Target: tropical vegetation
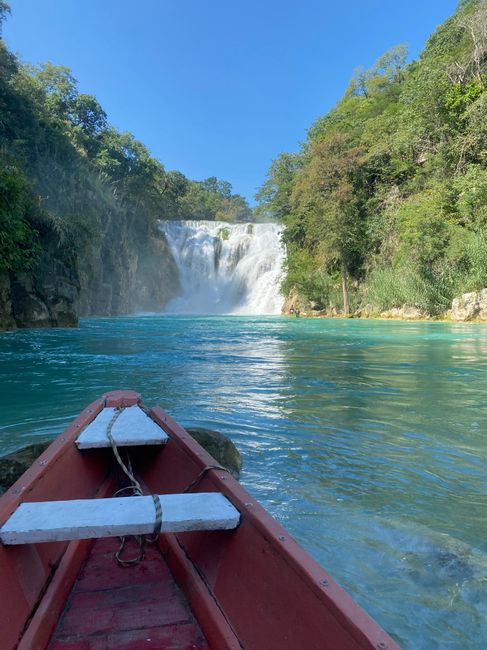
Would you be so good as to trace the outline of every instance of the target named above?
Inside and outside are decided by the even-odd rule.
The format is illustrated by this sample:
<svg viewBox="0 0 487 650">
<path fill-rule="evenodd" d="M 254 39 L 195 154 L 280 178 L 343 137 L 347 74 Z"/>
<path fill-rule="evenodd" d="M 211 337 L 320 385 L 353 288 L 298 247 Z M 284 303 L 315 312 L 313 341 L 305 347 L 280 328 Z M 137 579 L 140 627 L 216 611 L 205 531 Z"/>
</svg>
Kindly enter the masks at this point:
<svg viewBox="0 0 487 650">
<path fill-rule="evenodd" d="M 105 111 L 94 96 L 79 92 L 76 80 L 68 68 L 47 63 L 40 66 L 23 65 L 6 47 L 0 38 L 0 273 L 31 272 L 42 257 L 47 241 L 78 259 L 89 241 L 103 236 L 107 214 L 116 215 L 120 226 L 142 242 L 155 227 L 158 219 L 215 219 L 229 221 L 248 221 L 252 212 L 243 197 L 233 193 L 231 185 L 214 177 L 201 181 L 190 180 L 179 171 L 168 171 L 161 162 L 151 155 L 147 147 L 129 133 L 120 131 L 109 124 Z M 5 0 L 0 0 L 0 26 L 11 11 Z"/>
<path fill-rule="evenodd" d="M 419 59 L 408 63 L 407 48 L 400 44 L 387 52 L 369 69 L 357 69 L 338 105 L 312 125 L 299 152 L 281 154 L 271 165 L 267 179 L 257 194 L 259 215 L 283 222 L 288 258 L 284 290 L 296 294 L 304 304 L 348 314 L 362 309 L 371 313 L 410 305 L 429 314 L 440 314 L 446 311 L 455 295 L 487 287 L 487 4 L 485 0 L 461 0 L 455 13 L 431 35 Z"/>
</svg>

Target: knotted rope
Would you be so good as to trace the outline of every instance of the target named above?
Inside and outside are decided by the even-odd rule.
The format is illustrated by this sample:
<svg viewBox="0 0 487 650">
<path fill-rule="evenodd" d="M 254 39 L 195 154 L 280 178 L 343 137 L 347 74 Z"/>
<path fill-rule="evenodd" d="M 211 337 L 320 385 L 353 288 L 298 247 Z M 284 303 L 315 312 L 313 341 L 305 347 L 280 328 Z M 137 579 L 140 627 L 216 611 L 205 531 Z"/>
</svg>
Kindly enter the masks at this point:
<svg viewBox="0 0 487 650">
<path fill-rule="evenodd" d="M 146 543 L 152 543 L 156 542 L 160 533 L 162 525 L 162 506 L 158 494 L 151 494 L 154 503 L 155 511 L 155 523 L 152 536 L 143 535 L 133 536 L 139 546 L 139 550 L 137 556 L 126 559 L 121 557 L 125 549 L 127 536 L 120 536 L 120 546 L 114 555 L 117 562 L 120 566 L 126 567 L 135 565 L 144 559 L 145 549 Z M 112 430 L 115 423 L 123 411 L 126 407 L 122 404 L 120 407 L 116 407 L 113 416 L 108 424 L 106 433 L 117 462 L 129 480 L 130 485 L 117 490 L 113 496 L 116 496 L 126 491 L 131 490 L 131 496 L 145 496 L 140 484 L 135 477 L 131 465 L 130 459 L 127 454 L 127 464 L 123 462 L 112 434 Z"/>
</svg>

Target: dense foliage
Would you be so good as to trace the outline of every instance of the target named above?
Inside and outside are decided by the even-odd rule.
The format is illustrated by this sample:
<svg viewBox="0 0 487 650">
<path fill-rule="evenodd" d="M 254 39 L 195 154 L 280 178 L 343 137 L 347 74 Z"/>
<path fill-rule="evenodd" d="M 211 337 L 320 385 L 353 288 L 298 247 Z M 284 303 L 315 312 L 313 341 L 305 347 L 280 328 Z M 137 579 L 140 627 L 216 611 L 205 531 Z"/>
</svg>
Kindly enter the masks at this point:
<svg viewBox="0 0 487 650">
<path fill-rule="evenodd" d="M 46 237 L 74 253 L 81 251 L 88 240 L 102 236 L 106 214 L 116 214 L 122 226 L 142 240 L 153 230 L 157 219 L 218 219 L 231 221 L 248 220 L 252 213 L 242 196 L 233 194 L 230 184 L 212 177 L 202 182 L 191 181 L 178 171 L 166 171 L 161 162 L 151 156 L 146 147 L 129 133 L 120 132 L 108 123 L 107 116 L 95 97 L 78 92 L 76 81 L 68 68 L 47 63 L 39 67 L 22 65 L 0 39 L 0 272 L 17 272 L 31 269 L 42 254 Z M 6 1 L 0 0 L 0 26 L 10 11 Z"/>
<path fill-rule="evenodd" d="M 407 64 L 407 50 L 401 45 L 385 53 L 370 70 L 358 69 L 339 104 L 310 127 L 307 139 L 298 154 L 282 154 L 271 166 L 267 180 L 257 195 L 259 202 L 258 213 L 283 221 L 288 258 L 285 292 L 298 291 L 300 299 L 328 309 L 334 308 L 345 312 L 366 305 L 371 312 L 409 305 L 435 315 L 446 310 L 455 294 L 487 287 L 487 2 L 483 0 L 462 0 L 455 13 L 430 37 L 419 60 Z"/>
</svg>

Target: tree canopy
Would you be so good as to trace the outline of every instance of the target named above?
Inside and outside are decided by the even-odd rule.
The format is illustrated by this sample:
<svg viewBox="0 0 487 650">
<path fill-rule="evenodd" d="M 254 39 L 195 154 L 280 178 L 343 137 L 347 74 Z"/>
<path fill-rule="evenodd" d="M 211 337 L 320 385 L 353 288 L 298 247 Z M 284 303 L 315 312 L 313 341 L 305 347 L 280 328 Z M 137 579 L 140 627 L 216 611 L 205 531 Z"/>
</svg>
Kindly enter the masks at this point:
<svg viewBox="0 0 487 650">
<path fill-rule="evenodd" d="M 159 219 L 216 219 L 230 221 L 252 220 L 252 213 L 244 197 L 233 193 L 230 183 L 213 177 L 200 181 L 188 180 L 181 171 L 168 171 L 150 152 L 145 145 L 128 132 L 123 132 L 110 125 L 105 112 L 95 96 L 79 92 L 77 82 L 70 68 L 47 62 L 39 66 L 22 65 L 0 38 L 0 193 L 2 201 L 0 216 L 0 272 L 16 272 L 30 268 L 42 253 L 42 237 L 47 233 L 62 246 L 67 242 L 81 254 L 91 238 L 103 233 L 105 216 L 117 212 L 121 229 L 129 229 L 139 240 L 153 232 Z M 11 9 L 4 0 L 0 0 L 0 28 Z"/>
<path fill-rule="evenodd" d="M 280 155 L 271 165 L 267 179 L 257 195 L 259 212 L 283 222 L 288 255 L 284 291 L 297 290 L 302 300 L 348 313 L 350 302 L 353 309 L 366 305 L 377 311 L 409 305 L 433 314 L 446 310 L 455 294 L 487 286 L 487 251 L 483 247 L 487 233 L 487 94 L 486 90 L 487 52 L 487 3 L 483 0 L 463 0 L 454 14 L 430 36 L 418 61 L 407 62 L 407 50 L 402 44 L 389 50 L 369 69 L 358 68 L 338 105 L 312 125 L 299 153 Z"/>
</svg>

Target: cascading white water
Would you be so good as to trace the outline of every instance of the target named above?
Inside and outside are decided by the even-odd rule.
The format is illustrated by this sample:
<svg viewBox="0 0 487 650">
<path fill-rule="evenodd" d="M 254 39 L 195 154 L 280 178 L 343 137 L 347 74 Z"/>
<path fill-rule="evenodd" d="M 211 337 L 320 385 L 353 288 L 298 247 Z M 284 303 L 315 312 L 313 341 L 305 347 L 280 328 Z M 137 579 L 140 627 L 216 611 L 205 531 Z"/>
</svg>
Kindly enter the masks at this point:
<svg viewBox="0 0 487 650">
<path fill-rule="evenodd" d="M 281 226 L 272 223 L 236 224 L 212 221 L 160 221 L 161 228 L 165 234 L 179 269 L 181 278 L 182 294 L 167 305 L 166 311 L 174 313 L 215 314 L 280 314 L 284 299 L 280 292 L 284 255 L 284 250 L 281 241 Z"/>
</svg>

